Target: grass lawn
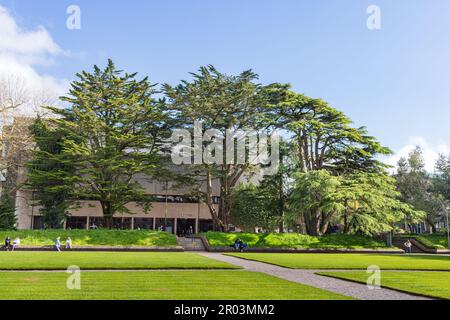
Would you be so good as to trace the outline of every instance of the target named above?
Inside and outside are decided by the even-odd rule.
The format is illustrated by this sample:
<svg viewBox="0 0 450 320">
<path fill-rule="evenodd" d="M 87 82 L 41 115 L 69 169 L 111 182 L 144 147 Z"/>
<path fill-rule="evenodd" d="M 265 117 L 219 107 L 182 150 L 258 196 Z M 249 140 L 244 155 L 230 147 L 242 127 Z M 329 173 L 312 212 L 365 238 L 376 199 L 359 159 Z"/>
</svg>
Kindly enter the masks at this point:
<svg viewBox="0 0 450 320">
<path fill-rule="evenodd" d="M 236 267 L 226 263 L 214 260 L 192 253 L 153 253 L 117 252 L 10 252 L 0 252 L 0 270 L 65 270 L 70 266 L 74 265 L 84 269 L 228 269 Z"/>
<path fill-rule="evenodd" d="M 45 230 L 41 231 L 22 230 L 18 231 L 0 231 L 0 240 L 3 241 L 8 236 L 12 239 L 18 236 L 21 240 L 22 245 L 42 246 L 49 245 L 53 245 L 56 238 L 60 237 L 63 242 L 67 237 L 71 237 L 74 246 L 150 246 L 154 247 L 163 246 L 176 246 L 177 242 L 174 235 L 162 232 L 150 231 L 131 231 L 109 230 Z"/>
<path fill-rule="evenodd" d="M 404 291 L 420 295 L 424 295 L 441 299 L 450 299 L 450 272 L 393 272 L 383 271 L 381 281 L 383 287 L 395 289 Z M 325 272 L 320 274 L 342 279 L 347 280 L 351 280 L 359 282 L 366 283 L 368 275 L 364 272 Z"/>
<path fill-rule="evenodd" d="M 376 265 L 385 270 L 425 270 L 450 271 L 450 256 L 425 256 L 389 255 L 367 254 L 283 254 L 237 253 L 229 255 L 241 258 L 258 261 L 295 269 L 366 269 L 372 265 Z"/>
<path fill-rule="evenodd" d="M 244 271 L 157 271 L 153 272 L 81 272 L 81 290 L 67 290 L 66 283 L 69 275 L 61 272 L 53 273 L 40 272 L 36 273 L 0 273 L 0 300 L 91 300 L 95 299 L 102 300 L 201 300 L 336 300 L 349 298 L 319 289 L 287 281 L 263 274 Z"/>
<path fill-rule="evenodd" d="M 372 238 L 353 235 L 343 235 L 339 234 L 320 237 L 316 237 L 294 233 L 286 234 L 263 234 L 241 233 L 227 233 L 209 232 L 202 235 L 207 238 L 210 245 L 214 247 L 227 247 L 231 245 L 239 238 L 246 242 L 250 247 L 259 248 L 331 248 L 329 249 L 346 248 L 358 249 L 365 248 L 386 248 L 385 243 L 376 240 Z"/>
</svg>

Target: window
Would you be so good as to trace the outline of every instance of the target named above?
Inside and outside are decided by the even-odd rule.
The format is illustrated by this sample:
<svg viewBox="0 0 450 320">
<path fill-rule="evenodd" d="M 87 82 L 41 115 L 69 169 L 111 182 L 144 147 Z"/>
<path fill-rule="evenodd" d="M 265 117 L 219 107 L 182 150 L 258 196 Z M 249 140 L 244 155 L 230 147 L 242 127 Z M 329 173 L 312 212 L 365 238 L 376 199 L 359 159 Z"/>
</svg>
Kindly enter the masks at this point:
<svg viewBox="0 0 450 320">
<path fill-rule="evenodd" d="M 201 219 L 199 222 L 199 232 L 202 233 L 215 230 L 214 229 L 214 225 L 213 220 L 211 220 Z"/>
<path fill-rule="evenodd" d="M 43 217 L 41 216 L 34 216 L 33 219 L 33 229 L 36 230 L 40 230 L 44 229 Z"/>
<path fill-rule="evenodd" d="M 153 223 L 154 219 L 152 218 L 134 218 L 134 229 L 151 230 L 153 230 Z"/>
<path fill-rule="evenodd" d="M 167 232 L 170 233 L 174 233 L 174 219 L 168 218 L 169 219 L 161 218 L 157 218 L 156 221 L 156 230 L 162 230 Z M 165 230 L 164 229 L 165 227 Z"/>
<path fill-rule="evenodd" d="M 68 217 L 66 221 L 66 229 L 86 229 L 87 223 L 87 217 Z"/>
<path fill-rule="evenodd" d="M 132 222 L 131 218 L 113 218 L 112 225 L 113 223 L 113 229 L 124 230 L 130 230 L 131 228 L 131 222 Z"/>
</svg>

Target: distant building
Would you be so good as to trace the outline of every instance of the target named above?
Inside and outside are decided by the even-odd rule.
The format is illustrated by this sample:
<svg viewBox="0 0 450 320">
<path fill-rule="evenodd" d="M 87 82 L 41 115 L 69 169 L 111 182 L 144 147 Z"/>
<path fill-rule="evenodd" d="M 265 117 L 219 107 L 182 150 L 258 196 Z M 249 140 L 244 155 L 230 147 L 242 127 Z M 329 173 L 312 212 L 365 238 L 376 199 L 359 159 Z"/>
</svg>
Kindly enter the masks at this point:
<svg viewBox="0 0 450 320">
<path fill-rule="evenodd" d="M 171 183 L 151 182 L 145 175 L 136 178 L 149 194 L 155 196 L 155 201 L 152 205 L 151 211 L 147 214 L 133 202 L 127 205 L 133 214 L 116 215 L 113 220 L 114 228 L 121 229 L 141 229 L 156 230 L 166 226 L 166 231 L 180 235 L 184 234 L 192 227 L 193 232 L 205 232 L 213 229 L 213 221 L 207 205 L 199 202 L 197 197 L 191 195 L 193 191 L 187 187 L 182 189 L 170 187 Z M 1 192 L 10 192 L 15 199 L 16 205 L 17 229 L 44 229 L 43 220 L 39 208 L 33 199 L 34 191 L 27 190 L 22 187 L 26 180 L 27 172 L 25 164 L 30 158 L 30 152 L 34 146 L 28 129 L 34 119 L 28 118 L 17 118 L 12 125 L 3 127 L 2 150 L 1 154 L 0 187 Z M 70 211 L 70 217 L 64 222 L 64 228 L 79 229 L 100 228 L 104 225 L 100 203 L 96 201 L 80 201 L 80 209 Z M 219 183 L 215 181 L 213 186 L 215 206 L 219 204 Z"/>
</svg>

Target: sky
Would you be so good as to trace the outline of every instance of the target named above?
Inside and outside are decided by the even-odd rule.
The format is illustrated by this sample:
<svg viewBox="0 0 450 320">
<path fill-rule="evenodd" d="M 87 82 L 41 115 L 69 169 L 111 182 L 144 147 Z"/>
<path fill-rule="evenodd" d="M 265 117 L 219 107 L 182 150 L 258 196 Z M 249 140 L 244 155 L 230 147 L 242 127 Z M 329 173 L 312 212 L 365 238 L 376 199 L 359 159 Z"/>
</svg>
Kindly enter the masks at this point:
<svg viewBox="0 0 450 320">
<path fill-rule="evenodd" d="M 428 170 L 433 171 L 433 164 L 439 153 L 450 153 L 450 0 L 408 0 L 219 0 L 130 0 L 126 1 L 88 0 L 0 0 L 0 74 L 16 73 L 24 77 L 29 85 L 37 90 L 48 90 L 60 95 L 67 91 L 69 84 L 81 70 L 91 70 L 93 65 L 103 66 L 111 57 L 119 68 L 150 77 L 151 82 L 176 84 L 203 65 L 212 64 L 224 73 L 235 74 L 251 68 L 260 75 L 260 82 L 266 84 L 277 82 L 290 83 L 295 91 L 317 98 L 321 98 L 348 115 L 357 126 L 366 126 L 370 133 L 395 152 L 386 162 L 394 164 L 418 145 L 423 148 Z M 78 5 L 81 14 L 80 29 L 70 30 L 65 23 L 70 17 L 66 9 L 71 5 Z M 380 9 L 380 29 L 372 30 L 366 26 L 371 14 L 366 11 L 373 4 Z"/>
</svg>

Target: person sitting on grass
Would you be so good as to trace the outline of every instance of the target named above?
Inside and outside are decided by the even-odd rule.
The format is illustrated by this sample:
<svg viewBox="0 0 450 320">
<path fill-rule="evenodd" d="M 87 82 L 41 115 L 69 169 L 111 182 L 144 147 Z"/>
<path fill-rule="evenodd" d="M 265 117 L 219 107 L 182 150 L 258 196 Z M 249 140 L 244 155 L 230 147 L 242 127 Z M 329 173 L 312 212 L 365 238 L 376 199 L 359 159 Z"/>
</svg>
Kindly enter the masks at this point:
<svg viewBox="0 0 450 320">
<path fill-rule="evenodd" d="M 5 245 L 4 247 L 6 251 L 10 251 L 11 249 L 11 241 L 10 237 L 7 237 L 5 240 Z"/>
<path fill-rule="evenodd" d="M 61 252 L 61 244 L 60 237 L 58 237 L 55 242 L 55 247 L 58 252 Z"/>
<path fill-rule="evenodd" d="M 15 251 L 16 248 L 20 246 L 21 241 L 19 237 L 17 237 L 13 242 L 12 250 L 10 251 Z"/>
<path fill-rule="evenodd" d="M 69 236 L 66 240 L 66 243 L 65 248 L 69 250 L 72 249 L 72 241 L 70 237 Z"/>
</svg>

